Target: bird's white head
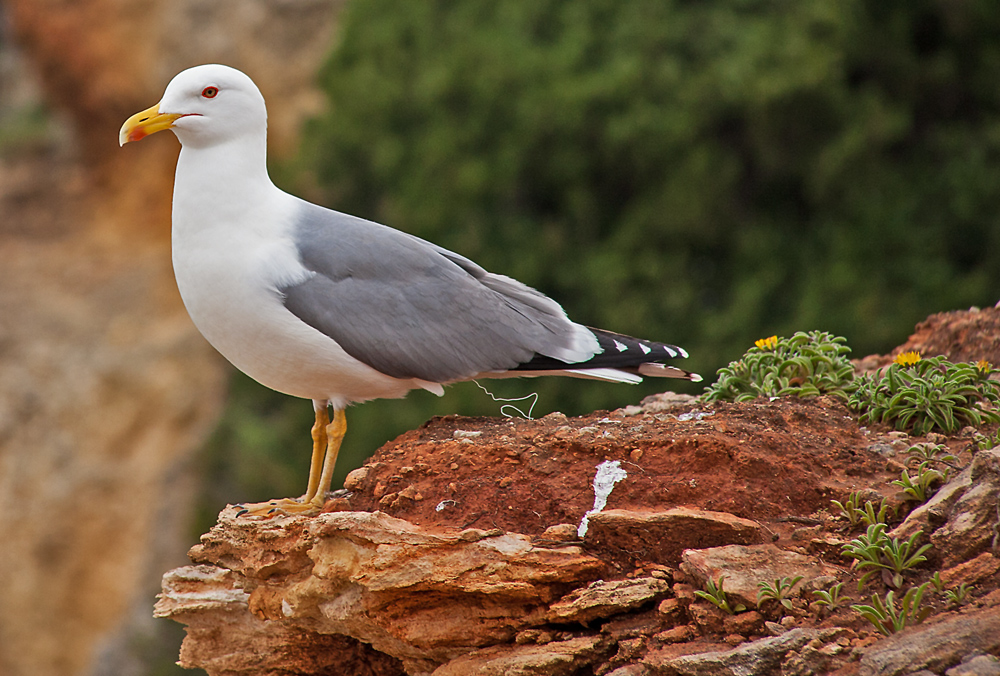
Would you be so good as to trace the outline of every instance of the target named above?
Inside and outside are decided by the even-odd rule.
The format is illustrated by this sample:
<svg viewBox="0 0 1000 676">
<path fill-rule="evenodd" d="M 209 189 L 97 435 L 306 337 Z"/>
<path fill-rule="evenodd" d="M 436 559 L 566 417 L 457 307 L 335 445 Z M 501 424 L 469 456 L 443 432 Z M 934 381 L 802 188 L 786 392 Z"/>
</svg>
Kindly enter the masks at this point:
<svg viewBox="0 0 1000 676">
<path fill-rule="evenodd" d="M 266 132 L 267 113 L 264 100 L 258 88 L 245 73 L 230 67 L 214 63 L 190 68 L 176 75 L 167 86 L 159 103 L 130 117 L 121 128 L 119 137 L 120 145 L 139 140 L 159 131 L 171 128 L 184 146 L 203 147 L 220 144 L 248 134 L 261 138 Z"/>
</svg>

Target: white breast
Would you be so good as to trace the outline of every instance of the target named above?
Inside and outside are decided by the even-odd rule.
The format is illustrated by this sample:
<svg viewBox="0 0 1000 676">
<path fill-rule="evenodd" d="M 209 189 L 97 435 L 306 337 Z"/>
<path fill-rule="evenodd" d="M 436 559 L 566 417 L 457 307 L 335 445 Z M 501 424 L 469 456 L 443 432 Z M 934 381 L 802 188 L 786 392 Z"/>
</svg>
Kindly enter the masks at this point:
<svg viewBox="0 0 1000 676">
<path fill-rule="evenodd" d="M 175 186 L 172 244 L 175 275 L 182 299 L 195 325 L 211 344 L 241 371 L 268 387 L 298 397 L 329 400 L 339 408 L 353 401 L 400 397 L 413 388 L 429 386 L 419 381 L 395 379 L 379 372 L 348 355 L 335 341 L 304 323 L 283 306 L 279 288 L 306 279 L 311 273 L 301 265 L 290 231 L 301 202 L 271 186 L 267 194 L 250 194 L 222 206 L 210 197 L 213 193 L 196 186 L 183 195 L 184 184 L 179 180 Z"/>
</svg>

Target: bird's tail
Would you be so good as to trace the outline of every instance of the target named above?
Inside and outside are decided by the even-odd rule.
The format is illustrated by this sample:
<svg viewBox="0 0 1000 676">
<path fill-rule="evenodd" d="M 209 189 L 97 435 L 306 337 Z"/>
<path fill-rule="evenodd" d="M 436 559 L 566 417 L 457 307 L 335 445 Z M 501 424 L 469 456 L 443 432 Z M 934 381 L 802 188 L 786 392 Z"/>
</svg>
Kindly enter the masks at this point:
<svg viewBox="0 0 1000 676">
<path fill-rule="evenodd" d="M 580 377 L 621 382 L 637 383 L 642 381 L 642 376 L 655 377 L 680 378 L 695 382 L 703 380 L 700 375 L 663 362 L 669 359 L 688 357 L 687 352 L 678 346 L 636 338 L 608 331 L 587 327 L 598 339 L 602 351 L 585 361 L 572 363 L 537 354 L 529 361 L 512 370 L 523 376 L 560 373 Z"/>
</svg>

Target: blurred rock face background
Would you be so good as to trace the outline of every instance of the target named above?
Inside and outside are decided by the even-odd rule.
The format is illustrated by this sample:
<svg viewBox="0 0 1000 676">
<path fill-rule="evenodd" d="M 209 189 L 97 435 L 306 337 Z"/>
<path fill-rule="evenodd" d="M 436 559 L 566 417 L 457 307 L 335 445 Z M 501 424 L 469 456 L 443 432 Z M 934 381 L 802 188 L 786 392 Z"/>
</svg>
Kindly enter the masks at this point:
<svg viewBox="0 0 1000 676">
<path fill-rule="evenodd" d="M 118 149 L 117 131 L 125 117 L 158 101 L 166 82 L 181 69 L 204 62 L 222 61 L 251 72 L 269 100 L 272 151 L 289 153 L 303 117 L 318 108 L 315 72 L 328 50 L 340 0 L 252 1 L 4 0 L 0 41 L 0 372 L 0 675 L 149 674 L 151 658 L 177 659 L 157 652 L 166 623 L 153 623 L 149 608 L 164 569 L 182 562 L 193 540 L 190 525 L 196 486 L 192 454 L 204 444 L 223 407 L 227 368 L 191 325 L 177 295 L 170 266 L 169 211 L 176 140 L 165 135 L 139 147 Z"/>
<path fill-rule="evenodd" d="M 169 209 L 176 140 L 166 133 L 119 150 L 116 133 L 125 117 L 154 103 L 175 72 L 212 60 L 244 69 L 259 84 L 269 104 L 272 171 L 280 185 L 322 203 L 424 236 L 552 294 L 581 322 L 678 343 L 693 354 L 686 365 L 709 376 L 762 336 L 819 328 L 846 336 L 858 356 L 890 349 L 930 312 L 995 303 L 1000 276 L 1000 113 L 1000 4 L 925 0 L 888 6 L 879 0 L 784 3 L 717 0 L 702 3 L 588 0 L 426 2 L 365 0 L 0 0 L 0 675 L 149 674 L 174 660 L 167 625 L 149 619 L 160 574 L 177 564 L 224 503 L 300 493 L 308 461 L 310 406 L 263 390 L 233 372 L 196 333 L 180 304 L 170 270 Z M 340 477 L 382 441 L 438 413 L 495 414 L 498 407 L 471 384 L 451 388 L 443 401 L 419 392 L 400 402 L 372 402 L 354 411 L 339 470 Z M 543 394 L 536 417 L 557 408 L 571 414 L 636 402 L 663 383 L 629 388 L 553 380 L 489 384 L 500 395 Z"/>
</svg>

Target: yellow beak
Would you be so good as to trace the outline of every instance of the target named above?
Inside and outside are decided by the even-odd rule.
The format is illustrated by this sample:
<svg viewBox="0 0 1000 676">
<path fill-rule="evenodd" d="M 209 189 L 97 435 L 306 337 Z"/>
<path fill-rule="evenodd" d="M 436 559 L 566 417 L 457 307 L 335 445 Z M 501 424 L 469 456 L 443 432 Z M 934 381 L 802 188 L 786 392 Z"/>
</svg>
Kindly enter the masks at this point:
<svg viewBox="0 0 1000 676">
<path fill-rule="evenodd" d="M 172 128 L 175 121 L 184 115 L 173 113 L 159 113 L 159 103 L 150 108 L 135 114 L 127 119 L 121 128 L 119 136 L 120 147 L 129 142 L 138 141 L 154 133 Z"/>
</svg>

